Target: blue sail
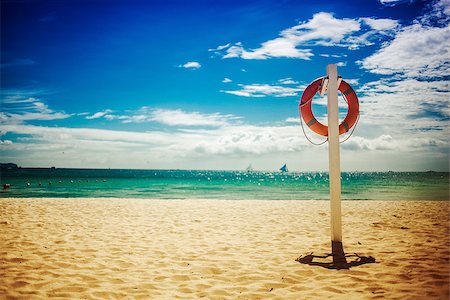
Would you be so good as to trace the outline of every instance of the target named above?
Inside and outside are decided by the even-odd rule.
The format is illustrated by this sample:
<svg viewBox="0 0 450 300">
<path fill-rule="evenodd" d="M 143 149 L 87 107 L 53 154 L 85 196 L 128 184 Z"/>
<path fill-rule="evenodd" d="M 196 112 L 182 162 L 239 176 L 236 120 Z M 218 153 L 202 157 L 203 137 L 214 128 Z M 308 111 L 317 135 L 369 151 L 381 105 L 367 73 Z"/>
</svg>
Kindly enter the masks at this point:
<svg viewBox="0 0 450 300">
<path fill-rule="evenodd" d="M 286 164 L 284 164 L 280 169 L 281 172 L 288 172 L 288 169 Z"/>
</svg>

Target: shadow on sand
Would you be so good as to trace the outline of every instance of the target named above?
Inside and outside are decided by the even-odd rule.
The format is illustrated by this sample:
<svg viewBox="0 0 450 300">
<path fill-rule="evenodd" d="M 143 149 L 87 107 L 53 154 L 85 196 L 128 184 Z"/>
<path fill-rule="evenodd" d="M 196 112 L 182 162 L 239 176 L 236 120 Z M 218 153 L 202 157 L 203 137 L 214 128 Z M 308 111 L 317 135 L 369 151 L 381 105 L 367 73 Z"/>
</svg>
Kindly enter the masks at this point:
<svg viewBox="0 0 450 300">
<path fill-rule="evenodd" d="M 332 253 L 323 255 L 315 255 L 312 253 L 307 254 L 299 257 L 295 260 L 301 263 L 310 265 L 323 267 L 329 269 L 349 269 L 353 267 L 369 263 L 375 263 L 376 261 L 374 257 L 370 256 L 361 256 L 355 253 L 351 254 L 345 254 L 343 248 L 342 243 L 336 242 L 332 242 Z"/>
</svg>

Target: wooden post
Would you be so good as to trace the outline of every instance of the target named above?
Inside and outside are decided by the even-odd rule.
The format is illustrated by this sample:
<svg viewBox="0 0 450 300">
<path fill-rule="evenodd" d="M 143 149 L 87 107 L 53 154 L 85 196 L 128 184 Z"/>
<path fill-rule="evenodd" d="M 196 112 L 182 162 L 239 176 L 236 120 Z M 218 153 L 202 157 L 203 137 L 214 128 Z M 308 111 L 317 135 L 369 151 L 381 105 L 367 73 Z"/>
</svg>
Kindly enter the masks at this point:
<svg viewBox="0 0 450 300">
<path fill-rule="evenodd" d="M 341 216 L 341 191 L 340 168 L 340 153 L 339 134 L 338 101 L 338 85 L 337 68 L 335 64 L 327 65 L 328 86 L 327 93 L 328 115 L 328 134 L 329 156 L 329 176 L 330 192 L 331 214 L 331 230 L 332 250 L 333 254 L 337 251 L 342 252 L 342 239 Z"/>
</svg>

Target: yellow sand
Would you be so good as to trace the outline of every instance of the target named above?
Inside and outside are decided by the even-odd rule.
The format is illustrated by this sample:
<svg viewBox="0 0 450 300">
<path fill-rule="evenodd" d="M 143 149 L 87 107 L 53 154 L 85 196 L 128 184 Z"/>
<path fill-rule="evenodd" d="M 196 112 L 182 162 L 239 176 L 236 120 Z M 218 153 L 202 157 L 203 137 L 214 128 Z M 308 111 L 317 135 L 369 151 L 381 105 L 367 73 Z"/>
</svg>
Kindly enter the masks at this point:
<svg viewBox="0 0 450 300">
<path fill-rule="evenodd" d="M 193 200 L 91 199 L 37 199 L 0 199 L 0 298 L 16 297 L 33 299 L 57 297 L 96 299 L 113 298 L 169 299 L 179 298 L 188 299 L 325 299 L 449 299 L 449 202 L 363 201 L 343 201 L 344 247 L 347 253 L 356 252 L 361 255 L 375 257 L 377 263 L 361 265 L 347 270 L 334 270 L 297 263 L 294 259 L 311 251 L 318 254 L 329 252 L 329 201 L 237 201 Z"/>
</svg>

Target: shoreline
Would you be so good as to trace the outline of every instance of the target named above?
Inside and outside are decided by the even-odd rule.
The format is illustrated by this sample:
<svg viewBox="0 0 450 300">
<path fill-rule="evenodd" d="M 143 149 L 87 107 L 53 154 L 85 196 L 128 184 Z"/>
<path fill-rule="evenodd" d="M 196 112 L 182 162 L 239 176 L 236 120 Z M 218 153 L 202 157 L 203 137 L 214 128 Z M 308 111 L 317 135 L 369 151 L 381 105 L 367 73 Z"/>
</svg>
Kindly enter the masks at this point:
<svg viewBox="0 0 450 300">
<path fill-rule="evenodd" d="M 121 297 L 169 299 L 173 298 L 256 299 L 313 299 L 329 297 L 347 299 L 405 298 L 444 299 L 449 296 L 450 229 L 448 201 L 432 200 L 343 200 L 342 211 L 344 252 L 374 257 L 377 262 L 353 267 L 348 270 L 332 270 L 298 263 L 295 259 L 310 252 L 317 254 L 330 252 L 329 202 L 325 200 L 216 200 L 194 199 L 172 200 L 129 198 L 0 198 L 0 293 L 8 297 L 47 298 L 53 296 L 76 298 L 90 298 Z"/>
</svg>

